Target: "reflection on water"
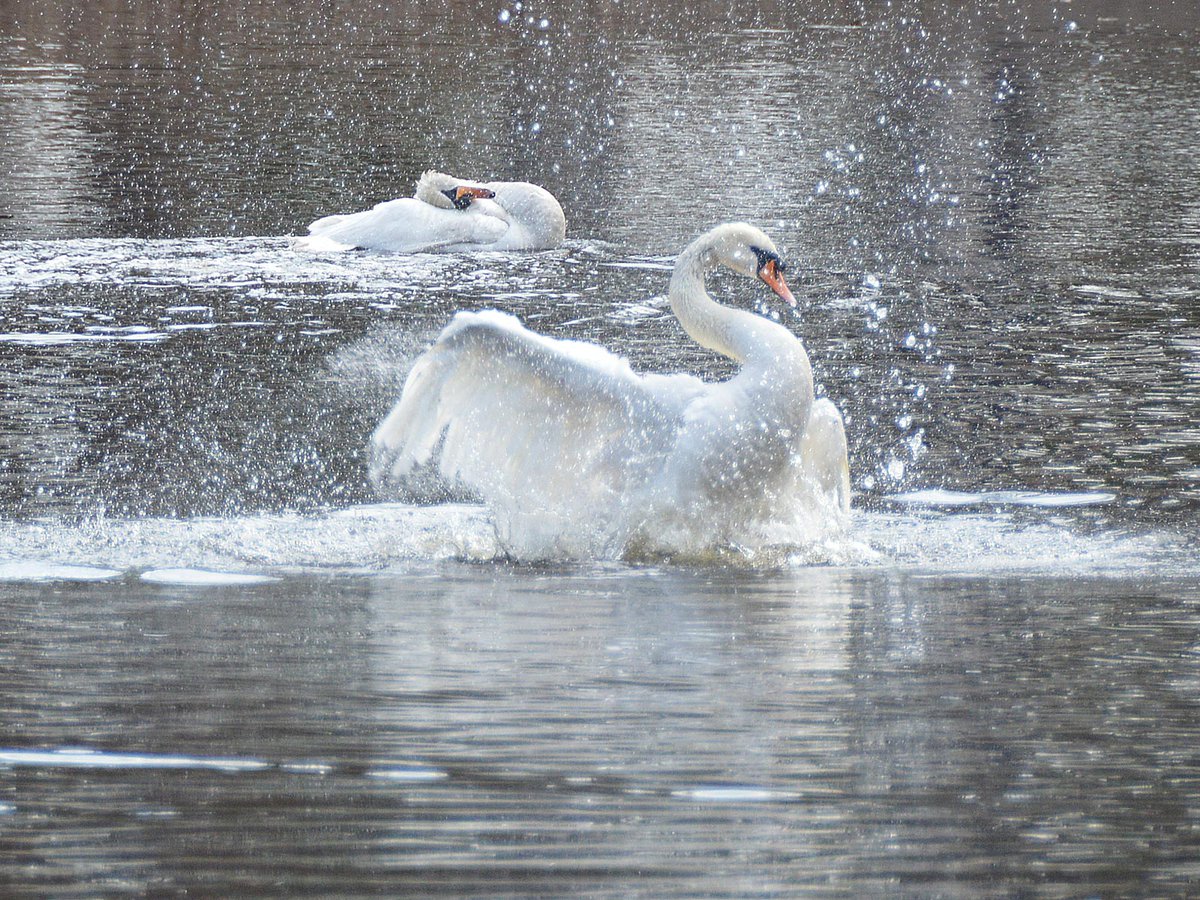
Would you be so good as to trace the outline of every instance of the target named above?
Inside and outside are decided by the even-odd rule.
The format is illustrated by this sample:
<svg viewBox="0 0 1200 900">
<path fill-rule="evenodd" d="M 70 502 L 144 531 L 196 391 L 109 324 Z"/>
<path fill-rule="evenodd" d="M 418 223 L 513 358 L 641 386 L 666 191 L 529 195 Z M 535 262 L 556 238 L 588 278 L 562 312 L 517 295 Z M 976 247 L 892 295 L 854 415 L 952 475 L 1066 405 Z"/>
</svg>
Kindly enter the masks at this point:
<svg viewBox="0 0 1200 900">
<path fill-rule="evenodd" d="M 2 625 L 28 637 L 1 652 L 7 685 L 5 769 L 0 845 L 7 860 L 21 860 L 30 894 L 77 884 L 260 894 L 282 884 L 293 892 L 476 895 L 678 896 L 791 893 L 807 888 L 862 894 L 903 887 L 935 893 L 1085 884 L 1102 895 L 1181 885 L 1194 875 L 1193 815 L 1200 787 L 1193 751 L 1196 703 L 1195 586 L 1177 583 L 1130 595 L 1124 583 L 1102 580 L 949 579 L 813 570 L 754 578 L 716 573 L 575 574 L 458 567 L 429 578 L 342 580 L 193 593 L 176 587 L 28 588 L 8 593 Z"/>
<path fill-rule="evenodd" d="M 1198 605 L 1195 524 L 1200 501 L 1200 195 L 1193 170 L 1200 20 L 1189 4 L 1003 4 L 998 12 L 938 2 L 767 4 L 448 3 L 442 5 L 12 2 L 0 9 L 0 668 L 0 864 L 7 896 L 119 894 L 697 897 L 904 893 L 1186 894 L 1196 881 Z M 732 217 L 761 223 L 787 252 L 802 310 L 784 321 L 805 338 L 821 388 L 847 411 L 858 510 L 847 542 L 817 555 L 696 570 L 626 566 L 518 567 L 495 562 L 495 535 L 478 507 L 372 504 L 361 449 L 413 358 L 457 308 L 503 307 L 545 333 L 601 341 L 642 368 L 723 377 L 730 369 L 683 338 L 663 302 L 672 255 L 705 226 Z M 411 257 L 297 254 L 285 239 L 319 216 L 402 194 L 429 165 L 467 175 L 540 181 L 562 199 L 571 229 L 565 248 L 548 254 Z M 750 288 L 718 278 L 716 290 L 750 304 Z"/>
</svg>

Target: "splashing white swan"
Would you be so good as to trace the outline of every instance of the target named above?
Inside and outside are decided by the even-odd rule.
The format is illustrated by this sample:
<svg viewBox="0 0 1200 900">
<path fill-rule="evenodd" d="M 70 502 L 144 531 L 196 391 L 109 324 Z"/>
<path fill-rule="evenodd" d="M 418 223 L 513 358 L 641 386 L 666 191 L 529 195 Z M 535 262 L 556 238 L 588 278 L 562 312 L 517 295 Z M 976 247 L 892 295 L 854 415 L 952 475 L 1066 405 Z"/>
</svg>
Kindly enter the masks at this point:
<svg viewBox="0 0 1200 900">
<path fill-rule="evenodd" d="M 756 314 L 718 304 L 706 291 L 705 276 L 719 265 L 761 280 L 792 306 L 796 303 L 783 278 L 784 266 L 771 239 L 752 225 L 737 223 L 718 226 L 695 240 L 678 258 L 668 292 L 673 313 L 694 341 L 740 363 L 740 370 L 728 381 L 709 384 L 687 374 L 635 374 L 626 361 L 590 343 L 548 338 L 525 329 L 514 317 L 497 311 L 459 312 L 412 368 L 398 403 L 373 433 L 371 477 L 379 486 L 402 479 L 440 451 L 440 473 L 478 490 L 491 508 L 500 540 L 509 554 L 526 559 L 654 553 L 698 554 L 725 547 L 756 548 L 809 542 L 844 524 L 849 507 L 849 475 L 843 419 L 830 400 L 814 400 L 811 366 L 803 344 L 785 327 Z"/>
<path fill-rule="evenodd" d="M 328 216 L 311 223 L 308 236 L 295 239 L 296 248 L 311 250 L 334 250 L 363 249 L 410 253 L 436 251 L 485 250 L 540 250 L 558 247 L 565 237 L 566 221 L 561 206 L 551 193 L 536 185 L 524 182 L 474 182 L 427 170 L 418 181 L 414 197 L 386 201 L 369 210 L 353 214 Z"/>
</svg>

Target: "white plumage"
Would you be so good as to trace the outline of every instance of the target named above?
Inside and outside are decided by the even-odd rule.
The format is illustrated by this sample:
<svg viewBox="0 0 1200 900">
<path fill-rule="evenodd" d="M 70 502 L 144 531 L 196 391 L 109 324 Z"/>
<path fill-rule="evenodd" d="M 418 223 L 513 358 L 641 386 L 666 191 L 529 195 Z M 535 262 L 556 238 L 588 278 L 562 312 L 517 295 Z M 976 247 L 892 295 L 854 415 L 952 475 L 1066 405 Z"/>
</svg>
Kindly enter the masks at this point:
<svg viewBox="0 0 1200 900">
<path fill-rule="evenodd" d="M 712 549 L 805 543 L 842 524 L 849 506 L 849 478 L 842 416 L 828 399 L 814 402 L 811 369 L 803 344 L 785 327 L 753 313 L 719 305 L 705 291 L 704 276 L 719 264 L 768 283 L 780 296 L 794 303 L 782 277 L 783 264 L 769 238 L 753 226 L 739 223 L 718 226 L 695 241 L 678 257 L 669 296 L 675 315 L 694 340 L 742 363 L 737 375 L 715 385 L 686 374 L 635 374 L 626 361 L 594 344 L 548 338 L 525 329 L 514 317 L 497 311 L 459 313 L 412 368 L 398 403 L 372 437 L 372 478 L 381 486 L 400 480 L 436 456 L 441 473 L 478 491 L 491 508 L 502 545 L 517 558 L 612 557 L 634 553 L 702 553 Z"/>
<path fill-rule="evenodd" d="M 294 241 L 298 249 L 338 251 L 358 248 L 405 253 L 474 250 L 542 250 L 560 246 L 565 237 L 566 222 L 561 206 L 551 193 L 540 187 L 526 182 L 475 182 L 428 170 L 418 181 L 414 197 L 391 200 L 359 213 L 326 216 L 309 225 L 309 234 Z"/>
</svg>

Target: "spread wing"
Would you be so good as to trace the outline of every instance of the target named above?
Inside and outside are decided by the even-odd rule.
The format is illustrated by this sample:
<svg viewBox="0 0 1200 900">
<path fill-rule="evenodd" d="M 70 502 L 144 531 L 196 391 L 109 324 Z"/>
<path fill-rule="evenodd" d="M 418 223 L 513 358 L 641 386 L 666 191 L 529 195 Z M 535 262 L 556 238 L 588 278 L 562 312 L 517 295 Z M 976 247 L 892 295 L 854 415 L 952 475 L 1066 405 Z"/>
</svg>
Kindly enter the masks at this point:
<svg viewBox="0 0 1200 900">
<path fill-rule="evenodd" d="M 411 370 L 398 404 L 376 429 L 372 439 L 372 478 L 379 487 L 401 479 L 440 452 L 440 472 L 478 489 L 493 506 L 511 517 L 537 517 L 551 528 L 556 520 L 580 519 L 579 511 L 591 503 L 600 517 L 612 512 L 633 482 L 653 475 L 672 446 L 683 407 L 706 389 L 704 383 L 688 375 L 636 375 L 622 359 L 593 344 L 548 338 L 529 331 L 509 314 L 489 311 L 458 314 Z"/>
<path fill-rule="evenodd" d="M 338 247 L 342 249 L 360 248 L 402 252 L 422 252 L 460 246 L 485 245 L 499 241 L 509 226 L 500 219 L 471 210 L 442 209 L 415 198 L 402 198 L 381 203 L 369 210 L 353 214 L 328 216 L 311 223 L 308 237 L 298 240 L 298 245 L 318 249 Z"/>
</svg>

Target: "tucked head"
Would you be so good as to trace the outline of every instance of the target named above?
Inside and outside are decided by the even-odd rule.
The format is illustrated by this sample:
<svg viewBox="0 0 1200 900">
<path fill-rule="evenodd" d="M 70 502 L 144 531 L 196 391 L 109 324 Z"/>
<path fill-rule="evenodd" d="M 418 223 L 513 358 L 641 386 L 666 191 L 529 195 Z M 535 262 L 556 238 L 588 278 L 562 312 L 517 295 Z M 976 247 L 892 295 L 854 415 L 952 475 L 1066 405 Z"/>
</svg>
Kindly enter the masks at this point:
<svg viewBox="0 0 1200 900">
<path fill-rule="evenodd" d="M 475 199 L 492 199 L 495 195 L 493 191 L 478 184 L 431 170 L 423 174 L 417 184 L 415 194 L 417 198 L 440 208 L 449 209 L 466 210 Z"/>
</svg>

